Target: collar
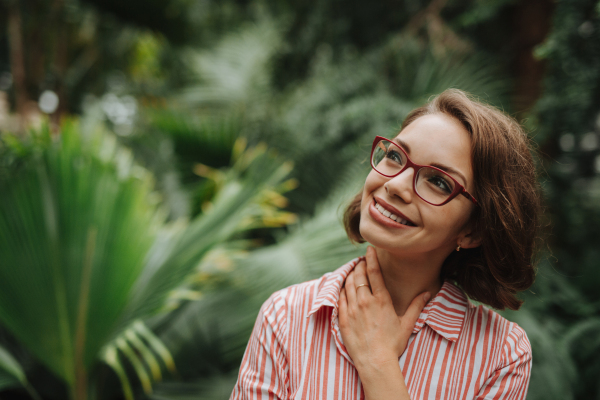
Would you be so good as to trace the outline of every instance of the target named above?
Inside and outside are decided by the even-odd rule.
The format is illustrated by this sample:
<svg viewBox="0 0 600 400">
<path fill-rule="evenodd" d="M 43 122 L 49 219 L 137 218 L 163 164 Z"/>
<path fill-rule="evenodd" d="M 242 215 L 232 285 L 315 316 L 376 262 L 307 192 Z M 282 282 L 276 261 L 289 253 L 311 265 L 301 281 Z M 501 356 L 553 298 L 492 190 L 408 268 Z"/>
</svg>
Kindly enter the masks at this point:
<svg viewBox="0 0 600 400">
<path fill-rule="evenodd" d="M 449 281 L 445 281 L 440 290 L 422 311 L 413 329 L 413 333 L 418 333 L 426 324 L 437 333 L 452 342 L 457 341 L 461 331 L 468 306 L 468 300 L 463 291 Z M 333 308 L 333 317 L 337 316 L 340 291 L 347 276 L 364 257 L 359 257 L 351 261 L 334 271 L 325 275 L 317 290 L 318 291 L 311 308 L 305 317 L 309 317 L 323 307 L 328 306 Z"/>
</svg>

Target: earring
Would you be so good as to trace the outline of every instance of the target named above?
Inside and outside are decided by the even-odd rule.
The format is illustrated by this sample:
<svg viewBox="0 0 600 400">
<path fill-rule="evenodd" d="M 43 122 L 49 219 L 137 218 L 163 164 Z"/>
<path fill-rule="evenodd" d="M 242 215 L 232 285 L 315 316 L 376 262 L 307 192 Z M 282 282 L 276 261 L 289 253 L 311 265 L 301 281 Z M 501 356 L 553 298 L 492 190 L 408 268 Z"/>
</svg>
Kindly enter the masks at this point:
<svg viewBox="0 0 600 400">
<path fill-rule="evenodd" d="M 457 252 L 460 251 L 461 247 L 460 244 L 459 244 L 456 249 Z"/>
</svg>

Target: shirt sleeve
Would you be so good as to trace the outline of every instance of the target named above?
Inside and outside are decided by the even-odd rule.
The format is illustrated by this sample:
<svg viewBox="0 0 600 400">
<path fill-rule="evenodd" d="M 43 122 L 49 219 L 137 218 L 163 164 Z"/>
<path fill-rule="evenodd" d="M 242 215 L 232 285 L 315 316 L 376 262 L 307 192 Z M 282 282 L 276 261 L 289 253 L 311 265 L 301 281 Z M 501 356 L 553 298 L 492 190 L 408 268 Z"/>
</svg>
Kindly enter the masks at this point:
<svg viewBox="0 0 600 400">
<path fill-rule="evenodd" d="M 256 400 L 261 399 L 278 400 L 289 399 L 289 390 L 288 367 L 286 346 L 287 326 L 285 305 L 282 296 L 276 293 L 265 302 L 261 308 L 243 358 L 236 384 L 229 400 Z"/>
<path fill-rule="evenodd" d="M 481 389 L 474 400 L 523 400 L 526 398 L 530 377 L 532 358 L 531 347 L 526 334 L 523 329 L 516 324 L 513 324 L 513 328 L 507 336 L 503 349 L 502 360 L 499 368 L 495 370 L 483 385 Z"/>
</svg>

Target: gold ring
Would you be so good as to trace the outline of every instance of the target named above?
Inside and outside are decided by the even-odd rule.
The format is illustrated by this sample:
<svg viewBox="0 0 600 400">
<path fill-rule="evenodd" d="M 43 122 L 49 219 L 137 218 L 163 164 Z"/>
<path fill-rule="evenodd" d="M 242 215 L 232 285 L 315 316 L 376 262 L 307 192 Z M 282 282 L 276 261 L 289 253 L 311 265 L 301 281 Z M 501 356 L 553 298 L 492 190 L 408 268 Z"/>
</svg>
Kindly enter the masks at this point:
<svg viewBox="0 0 600 400">
<path fill-rule="evenodd" d="M 356 291 L 359 287 L 364 286 L 370 286 L 367 284 L 362 284 L 360 285 L 359 285 L 356 287 Z"/>
</svg>

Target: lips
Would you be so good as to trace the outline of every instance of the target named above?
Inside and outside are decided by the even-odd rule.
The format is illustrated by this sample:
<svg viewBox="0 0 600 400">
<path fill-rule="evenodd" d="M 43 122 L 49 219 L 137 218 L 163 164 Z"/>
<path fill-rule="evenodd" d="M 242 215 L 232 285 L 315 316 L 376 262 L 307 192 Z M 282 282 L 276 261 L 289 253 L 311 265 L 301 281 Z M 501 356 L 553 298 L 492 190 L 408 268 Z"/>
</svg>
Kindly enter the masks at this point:
<svg viewBox="0 0 600 400">
<path fill-rule="evenodd" d="M 383 199 L 376 197 L 374 197 L 375 202 L 376 206 L 382 207 L 386 211 L 396 216 L 396 219 L 391 220 L 396 221 L 403 225 L 410 226 L 416 226 L 416 224 L 405 215 L 399 211 L 399 210 L 387 203 Z M 389 218 L 391 215 L 384 215 Z"/>
</svg>

